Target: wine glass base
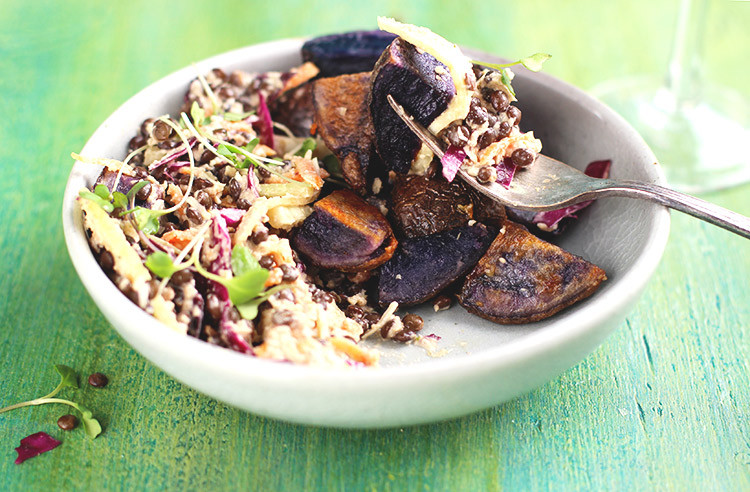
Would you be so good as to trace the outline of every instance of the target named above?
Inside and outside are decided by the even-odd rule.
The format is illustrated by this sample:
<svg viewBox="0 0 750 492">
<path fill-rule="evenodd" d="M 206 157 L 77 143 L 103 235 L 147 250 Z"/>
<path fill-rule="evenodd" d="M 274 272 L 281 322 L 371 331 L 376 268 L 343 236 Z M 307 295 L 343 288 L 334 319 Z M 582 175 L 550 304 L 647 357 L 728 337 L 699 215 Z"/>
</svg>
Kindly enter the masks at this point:
<svg viewBox="0 0 750 492">
<path fill-rule="evenodd" d="M 653 151 L 663 168 L 670 186 L 681 191 L 692 193 L 707 192 L 750 182 L 750 102 L 731 89 L 709 85 L 702 86 L 701 97 L 694 101 L 681 101 L 656 78 L 636 77 L 601 84 L 592 89 L 591 93 L 624 117 L 640 134 Z"/>
</svg>

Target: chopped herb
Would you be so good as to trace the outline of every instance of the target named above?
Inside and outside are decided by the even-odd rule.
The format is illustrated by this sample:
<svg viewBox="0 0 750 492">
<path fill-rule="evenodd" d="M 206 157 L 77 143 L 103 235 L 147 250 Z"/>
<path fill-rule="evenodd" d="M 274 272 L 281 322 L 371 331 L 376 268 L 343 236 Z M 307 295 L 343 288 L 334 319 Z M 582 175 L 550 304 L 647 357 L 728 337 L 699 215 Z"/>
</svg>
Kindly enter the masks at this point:
<svg viewBox="0 0 750 492">
<path fill-rule="evenodd" d="M 316 147 L 316 143 L 315 139 L 307 137 L 303 142 L 300 149 L 294 154 L 297 156 L 304 157 L 308 151 L 313 151 Z"/>
<path fill-rule="evenodd" d="M 328 172 L 332 177 L 339 178 L 343 178 L 343 171 L 340 163 L 338 159 L 335 155 L 331 154 L 322 159 L 323 166 Z"/>
<path fill-rule="evenodd" d="M 471 61 L 475 64 L 484 66 L 498 70 L 520 64 L 529 70 L 536 72 L 540 71 L 544 62 L 552 56 L 545 53 L 536 53 L 536 54 L 523 58 L 514 62 L 503 64 L 488 63 L 474 60 Z"/>
<path fill-rule="evenodd" d="M 94 194 L 105 200 L 111 200 L 109 188 L 105 185 L 103 184 L 99 184 L 94 187 Z"/>
<path fill-rule="evenodd" d="M 239 121 L 243 120 L 256 113 L 254 111 L 250 111 L 248 112 L 240 113 L 236 113 L 228 112 L 224 113 L 224 119 L 228 121 Z"/>
<path fill-rule="evenodd" d="M 286 284 L 281 284 L 267 290 L 262 294 L 255 298 L 242 304 L 235 306 L 242 317 L 242 318 L 251 320 L 257 317 L 259 305 L 267 300 L 270 296 L 279 291 L 290 287 Z"/>
<path fill-rule="evenodd" d="M 205 118 L 205 114 L 202 108 L 198 105 L 197 101 L 194 101 L 191 107 L 190 111 L 190 115 L 194 123 L 198 125 L 202 124 Z"/>
<path fill-rule="evenodd" d="M 231 257 L 231 267 L 233 272 L 236 276 L 244 274 L 248 271 L 260 268 L 259 264 L 248 248 L 237 244 L 232 250 Z"/>
<path fill-rule="evenodd" d="M 133 200 L 137 193 L 144 187 L 150 183 L 146 180 L 142 180 L 137 183 L 131 187 L 126 196 L 127 196 L 128 201 Z"/>
<path fill-rule="evenodd" d="M 200 263 L 194 253 L 192 262 L 199 274 L 224 286 L 227 290 L 231 301 L 234 306 L 245 304 L 263 294 L 266 281 L 269 275 L 269 271 L 261 267 L 257 262 L 250 259 L 251 253 L 247 248 L 238 245 L 233 249 L 231 262 L 232 264 L 233 276 L 228 278 L 208 272 Z"/>
<path fill-rule="evenodd" d="M 511 84 L 512 78 L 512 73 L 509 68 L 501 68 L 499 72 L 500 74 L 502 83 L 506 86 L 511 95 L 515 98 L 516 96 Z"/>
<path fill-rule="evenodd" d="M 4 408 L 0 408 L 0 414 L 12 410 L 23 407 L 51 403 L 61 403 L 72 407 L 78 410 L 81 414 L 81 418 L 86 434 L 92 439 L 101 433 L 101 427 L 99 423 L 93 416 L 90 410 L 72 401 L 57 398 L 53 398 L 64 388 L 69 387 L 79 388 L 77 373 L 69 367 L 64 365 L 55 365 L 56 371 L 60 374 L 61 380 L 57 387 L 50 393 L 40 398 L 23 402 L 8 406 Z"/>
<path fill-rule="evenodd" d="M 142 207 L 134 207 L 136 208 L 124 212 L 123 215 L 130 213 L 132 213 L 138 229 L 148 234 L 155 234 L 159 228 L 159 217 L 165 214 L 165 211 L 161 210 L 153 210 Z"/>
<path fill-rule="evenodd" d="M 118 191 L 113 192 L 113 198 L 112 202 L 115 208 L 120 208 L 124 210 L 128 209 L 128 197 L 124 194 Z"/>
<path fill-rule="evenodd" d="M 160 251 L 150 254 L 145 262 L 145 266 L 154 274 L 161 278 L 170 278 L 173 274 L 182 269 L 180 266 L 175 265 L 172 259 L 167 253 Z"/>
<path fill-rule="evenodd" d="M 114 210 L 114 205 L 107 199 L 103 199 L 98 195 L 87 190 L 81 190 L 79 193 L 79 197 L 90 200 L 100 206 L 104 210 L 109 213 Z"/>
</svg>

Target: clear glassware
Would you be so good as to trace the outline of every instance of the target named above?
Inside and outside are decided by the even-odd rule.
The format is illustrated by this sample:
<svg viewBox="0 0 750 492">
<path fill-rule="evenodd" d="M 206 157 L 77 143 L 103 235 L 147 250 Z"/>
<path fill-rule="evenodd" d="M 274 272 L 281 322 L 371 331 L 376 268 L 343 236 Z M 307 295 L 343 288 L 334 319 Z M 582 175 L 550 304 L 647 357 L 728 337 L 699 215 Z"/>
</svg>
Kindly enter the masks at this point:
<svg viewBox="0 0 750 492">
<path fill-rule="evenodd" d="M 729 187 L 750 181 L 750 102 L 736 91 L 707 82 L 703 72 L 702 59 L 709 4 L 708 0 L 703 0 L 697 4 L 690 0 L 682 0 L 667 73 L 661 81 L 656 77 L 635 77 L 607 82 L 592 88 L 592 93 L 623 116 L 644 138 L 661 163 L 671 187 L 690 193 L 700 193 Z"/>
</svg>

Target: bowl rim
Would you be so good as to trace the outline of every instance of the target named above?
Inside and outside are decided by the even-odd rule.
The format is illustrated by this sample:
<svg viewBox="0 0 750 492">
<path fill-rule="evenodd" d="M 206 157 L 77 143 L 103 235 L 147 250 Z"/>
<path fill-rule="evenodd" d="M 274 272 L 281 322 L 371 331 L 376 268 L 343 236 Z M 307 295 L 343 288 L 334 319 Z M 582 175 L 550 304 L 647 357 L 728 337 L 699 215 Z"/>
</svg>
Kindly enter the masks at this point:
<svg viewBox="0 0 750 492">
<path fill-rule="evenodd" d="M 527 359 L 541 356 L 593 330 L 606 322 L 616 310 L 636 298 L 654 273 L 664 253 L 669 233 L 670 217 L 666 208 L 654 204 L 652 224 L 643 247 L 644 254 L 637 258 L 630 269 L 617 279 L 606 291 L 597 293 L 596 309 L 584 309 L 564 312 L 565 330 L 552 323 L 500 345 L 464 356 L 452 358 L 440 358 L 394 366 L 349 370 L 289 364 L 245 355 L 175 332 L 133 304 L 117 289 L 100 268 L 89 248 L 75 202 L 84 175 L 90 173 L 85 164 L 75 163 L 68 178 L 63 196 L 62 219 L 64 236 L 69 255 L 79 277 L 96 304 L 107 301 L 113 303 L 133 334 L 141 337 L 147 330 L 151 346 L 182 353 L 181 358 L 199 360 L 201 365 L 214 367 L 223 372 L 236 372 L 241 378 L 260 379 L 270 384 L 294 381 L 304 384 L 311 381 L 331 387 L 351 388 L 366 384 L 375 389 L 380 386 L 403 387 L 417 380 L 424 384 L 463 378 L 469 374 L 499 370 Z M 215 55 L 173 72 L 150 84 L 125 101 L 98 127 L 81 150 L 82 155 L 96 142 L 104 128 L 118 120 L 125 110 L 158 88 L 192 80 L 195 71 L 233 64 L 259 50 L 298 50 L 305 38 L 287 38 L 248 46 Z M 588 106 L 592 104 L 607 118 L 617 123 L 627 134 L 627 139 L 636 139 L 651 158 L 657 162 L 646 143 L 622 117 L 583 90 L 545 73 L 535 73 L 535 77 L 546 87 L 564 93 L 578 103 Z M 659 166 L 654 166 L 655 183 L 665 185 L 664 173 Z M 158 367 L 171 373 L 160 364 L 145 356 Z M 120 327 L 111 322 L 124 338 Z M 467 52 L 479 53 L 471 48 Z"/>
</svg>

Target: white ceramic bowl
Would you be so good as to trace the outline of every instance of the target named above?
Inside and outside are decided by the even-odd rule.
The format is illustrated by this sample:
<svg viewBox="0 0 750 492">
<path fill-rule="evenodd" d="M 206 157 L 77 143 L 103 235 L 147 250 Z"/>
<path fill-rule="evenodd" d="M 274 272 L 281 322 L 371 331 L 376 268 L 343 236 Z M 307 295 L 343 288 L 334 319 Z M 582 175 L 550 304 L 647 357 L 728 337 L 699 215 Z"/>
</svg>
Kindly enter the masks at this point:
<svg viewBox="0 0 750 492">
<path fill-rule="evenodd" d="M 669 230 L 669 214 L 662 206 L 625 199 L 603 199 L 585 211 L 559 244 L 605 269 L 609 278 L 592 297 L 542 322 L 516 326 L 501 326 L 468 314 L 460 306 L 435 314 L 429 307 L 416 311 L 425 318 L 425 330 L 442 336 L 439 348 L 448 352 L 440 357 L 432 357 L 419 347 L 383 342 L 372 342 L 383 351 L 382 367 L 343 371 L 297 366 L 249 357 L 175 333 L 132 304 L 105 276 L 89 249 L 75 201 L 78 190 L 93 183 L 99 171 L 96 167 L 77 163 L 69 176 L 63 203 L 63 227 L 70 256 L 82 282 L 102 312 L 127 342 L 165 372 L 203 393 L 248 411 L 293 422 L 340 427 L 385 427 L 430 422 L 466 414 L 506 401 L 543 383 L 580 361 L 620 324 L 653 273 L 663 253 Z M 520 69 L 514 82 L 523 112 L 523 128 L 534 130 L 544 143 L 545 153 L 582 169 L 591 160 L 612 159 L 612 176 L 665 183 L 654 156 L 638 134 L 612 111 L 578 89 L 544 74 L 533 74 Z M 159 80 L 128 100 L 99 127 L 81 151 L 82 155 L 123 158 L 128 141 L 146 117 L 177 112 L 188 84 L 197 74 L 191 66 Z M 215 67 L 256 71 L 285 69 L 299 63 L 300 40 L 293 39 L 255 45 L 216 56 L 196 64 L 203 74 Z M 472 52 L 473 57 L 489 61 L 497 58 Z"/>
</svg>

